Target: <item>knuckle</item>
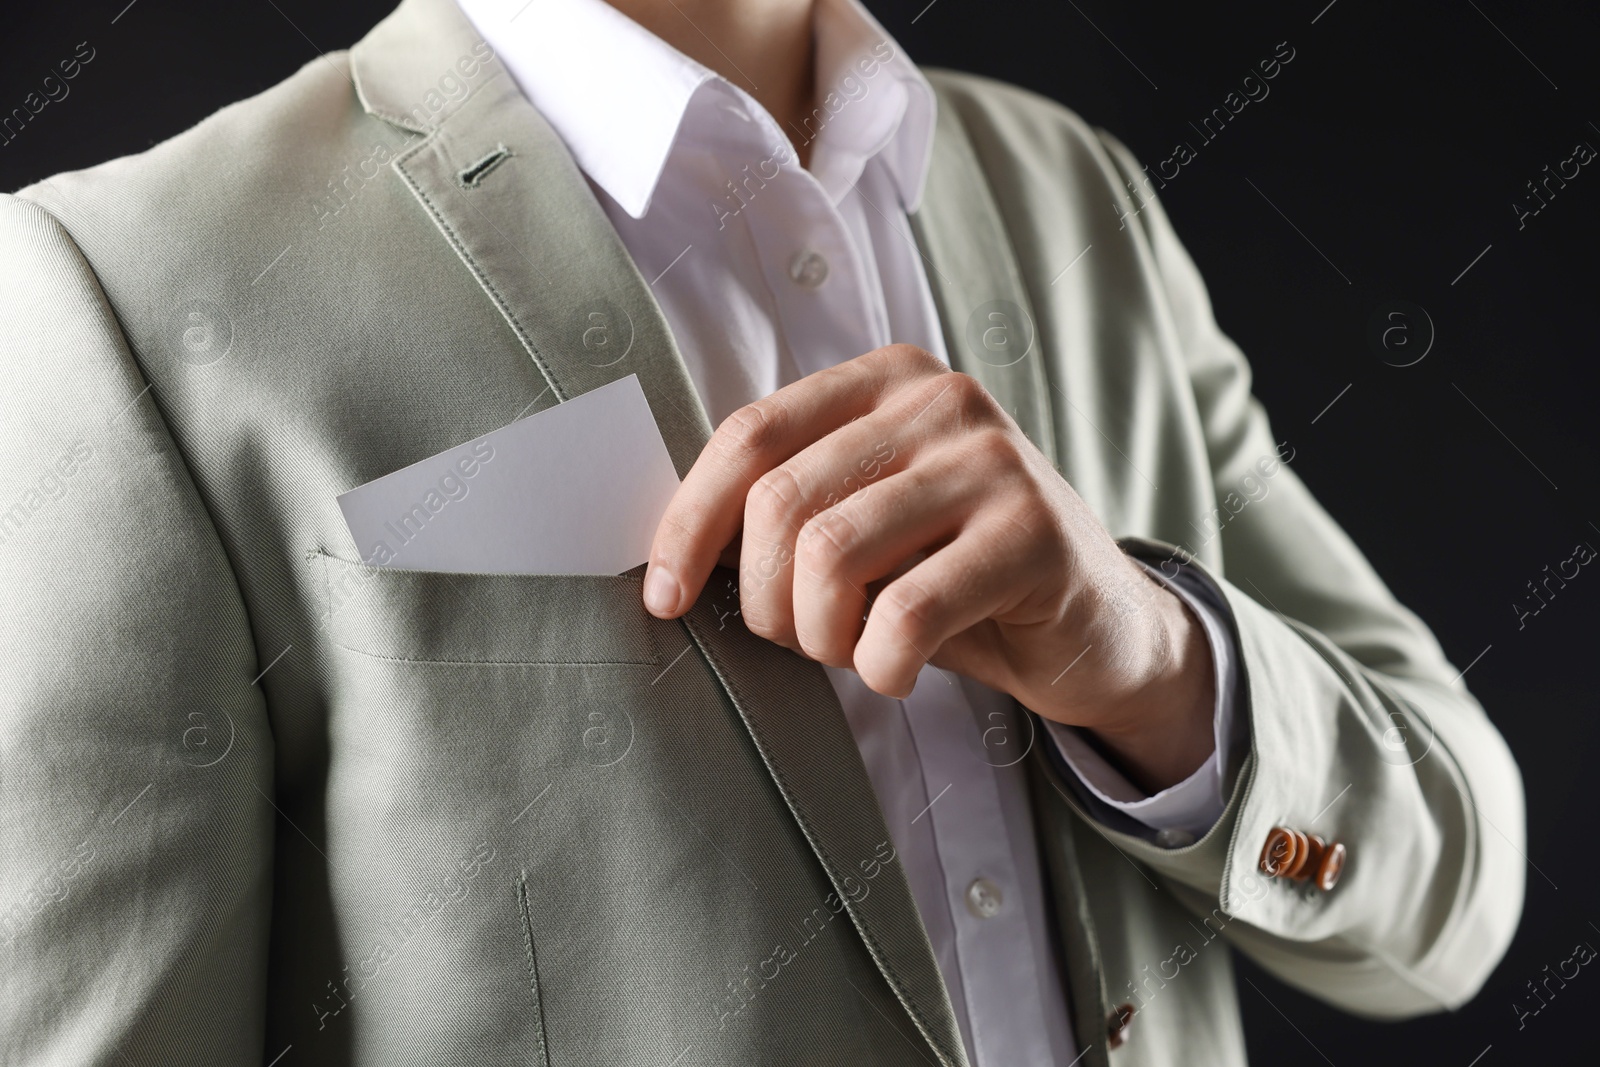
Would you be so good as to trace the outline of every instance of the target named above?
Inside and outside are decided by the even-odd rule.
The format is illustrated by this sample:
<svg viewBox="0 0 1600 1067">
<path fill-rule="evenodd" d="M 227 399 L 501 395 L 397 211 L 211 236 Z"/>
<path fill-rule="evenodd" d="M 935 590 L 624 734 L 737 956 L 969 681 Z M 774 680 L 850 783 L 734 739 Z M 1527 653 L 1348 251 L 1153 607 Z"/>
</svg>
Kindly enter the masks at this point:
<svg viewBox="0 0 1600 1067">
<path fill-rule="evenodd" d="M 911 411 L 918 415 L 936 406 L 943 407 L 950 401 L 954 383 L 946 380 L 947 375 L 939 375 L 922 382 L 908 393 Z"/>
<path fill-rule="evenodd" d="M 874 611 L 882 610 L 891 630 L 915 646 L 920 645 L 924 637 L 932 632 L 937 603 L 934 597 L 917 583 L 900 578 L 880 594 L 874 606 Z"/>
<path fill-rule="evenodd" d="M 970 441 L 973 462 L 979 464 L 997 478 L 1005 478 L 1021 467 L 1021 454 L 1013 437 L 1004 426 L 996 424 L 982 427 L 974 432 Z"/>
<path fill-rule="evenodd" d="M 742 612 L 746 627 L 751 633 L 768 640 L 775 641 L 780 641 L 783 636 L 775 616 L 770 615 L 747 606 Z"/>
<path fill-rule="evenodd" d="M 945 371 L 932 377 L 918 387 L 915 395 L 921 405 L 939 407 L 948 413 L 968 420 L 1000 410 L 998 404 L 982 383 L 970 375 L 957 371 Z"/>
<path fill-rule="evenodd" d="M 810 659 L 833 666 L 847 666 L 849 662 L 848 646 L 835 635 L 822 628 L 802 631 L 797 628 L 796 638 L 801 651 Z"/>
<path fill-rule="evenodd" d="M 801 488 L 793 473 L 785 467 L 777 467 L 761 476 L 752 487 L 747 497 L 746 508 L 746 525 L 787 527 L 788 521 L 795 508 L 799 506 L 802 496 Z"/>
<path fill-rule="evenodd" d="M 998 403 L 981 383 L 975 378 L 965 373 L 952 371 L 949 376 L 952 396 L 961 410 L 970 416 L 987 416 L 999 410 Z"/>
<path fill-rule="evenodd" d="M 779 643 L 786 643 L 790 640 L 791 632 L 782 613 L 773 602 L 771 592 L 765 588 L 767 583 L 754 583 L 761 588 L 753 588 L 742 583 L 741 594 L 741 616 L 747 629 L 757 636 Z"/>
<path fill-rule="evenodd" d="M 857 672 L 869 688 L 878 693 L 903 698 L 910 693 L 922 662 L 920 655 L 914 657 L 903 652 L 886 653 L 882 648 L 868 652 L 865 656 L 857 656 L 854 665 Z"/>
<path fill-rule="evenodd" d="M 670 508 L 662 515 L 656 536 L 656 542 L 663 560 L 670 556 L 676 558 L 692 541 L 697 528 L 681 512 L 680 508 Z"/>
<path fill-rule="evenodd" d="M 806 657 L 816 662 L 833 665 L 832 660 L 827 649 L 823 647 L 809 634 L 800 631 L 797 637 L 800 652 Z"/>
<path fill-rule="evenodd" d="M 736 462 L 740 462 L 765 454 L 775 446 L 783 432 L 784 420 L 782 406 L 767 397 L 734 411 L 724 420 L 716 432 L 718 448 L 722 454 Z"/>
<path fill-rule="evenodd" d="M 816 574 L 831 574 L 840 571 L 859 543 L 859 532 L 854 522 L 846 515 L 834 508 L 810 521 L 803 530 L 797 546 L 798 562 L 809 572 Z"/>
<path fill-rule="evenodd" d="M 896 343 L 884 347 L 881 351 L 883 359 L 896 369 L 919 371 L 944 370 L 944 363 L 926 349 L 907 343 Z"/>
</svg>

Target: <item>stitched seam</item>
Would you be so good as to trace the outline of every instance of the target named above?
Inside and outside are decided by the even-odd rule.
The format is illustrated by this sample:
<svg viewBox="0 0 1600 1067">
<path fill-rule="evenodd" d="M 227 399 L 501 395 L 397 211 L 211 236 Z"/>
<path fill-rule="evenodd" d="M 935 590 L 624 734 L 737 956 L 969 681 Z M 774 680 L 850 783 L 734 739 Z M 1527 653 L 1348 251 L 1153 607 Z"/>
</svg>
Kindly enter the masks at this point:
<svg viewBox="0 0 1600 1067">
<path fill-rule="evenodd" d="M 313 549 L 312 556 L 316 561 L 322 580 L 324 614 L 320 617 L 324 620 L 322 628 L 327 632 L 331 626 L 332 616 L 331 584 L 328 573 L 327 556 Z"/>
<path fill-rule="evenodd" d="M 399 577 L 409 575 L 426 575 L 452 577 L 521 578 L 602 578 L 622 580 L 642 587 L 643 577 L 627 573 L 614 575 L 604 574 L 588 574 L 574 575 L 502 572 L 443 571 L 385 567 L 356 560 L 352 560 L 337 556 L 323 548 L 315 547 L 308 550 L 306 559 L 322 559 L 325 567 L 328 562 L 337 563 L 348 569 L 359 569 Z"/>
<path fill-rule="evenodd" d="M 439 659 L 392 655 L 370 651 L 333 638 L 331 623 L 333 614 L 329 573 L 329 560 L 337 561 L 349 568 L 353 564 L 320 550 L 312 550 L 309 557 L 316 561 L 321 571 L 324 603 L 329 609 L 323 617 L 328 623 L 323 627 L 329 635 L 330 644 L 355 654 L 387 662 L 401 662 L 431 665 L 535 666 L 659 666 L 661 657 L 657 654 L 649 659 L 608 659 L 592 660 L 572 659 L 486 660 L 466 658 L 452 659 Z M 623 575 L 617 576 L 641 585 L 643 580 Z"/>
<path fill-rule="evenodd" d="M 483 289 L 490 294 L 492 301 L 511 327 L 528 354 L 547 381 L 558 401 L 565 401 L 569 399 L 552 370 L 547 364 L 498 289 L 468 251 L 464 242 L 428 194 L 401 166 L 434 140 L 430 137 L 411 151 L 395 159 L 393 167 L 425 207 L 463 262 Z"/>
<path fill-rule="evenodd" d="M 387 662 L 408 663 L 427 665 L 519 666 L 640 666 L 651 667 L 659 665 L 659 658 L 651 660 L 485 660 L 465 658 L 461 659 L 433 659 L 417 657 L 393 656 L 369 651 L 330 639 L 330 643 L 337 647 L 358 655 Z"/>
<path fill-rule="evenodd" d="M 412 120 L 409 115 L 401 116 L 385 108 L 369 103 L 359 84 L 357 86 L 357 96 L 369 114 L 391 124 L 423 136 L 429 138 L 444 128 L 445 124 L 462 112 L 472 99 L 505 73 L 503 66 L 495 71 L 460 101 L 458 105 L 438 123 L 419 125 Z M 347 65 L 353 69 L 354 64 L 347 60 Z"/>
<path fill-rule="evenodd" d="M 743 711 L 741 705 L 747 702 L 707 642 L 703 642 L 695 635 L 696 642 L 739 708 L 741 717 L 754 737 L 763 762 L 782 788 L 786 803 L 812 847 L 822 861 L 825 869 L 836 890 L 843 890 L 835 874 L 837 864 L 804 814 L 789 799 L 792 791 L 784 774 L 768 760 L 766 738 Z M 933 1036 L 928 1022 L 902 989 L 904 982 L 896 969 L 887 962 L 880 944 L 859 918 L 846 893 L 841 898 L 845 903 L 853 925 L 868 947 L 873 959 L 891 979 L 890 986 L 897 999 L 912 1018 L 922 1036 L 948 1064 L 959 1062 L 943 1044 Z M 695 628 L 686 617 L 684 621 L 693 635 Z"/>
<path fill-rule="evenodd" d="M 532 939 L 531 916 L 528 900 L 526 871 L 522 871 L 519 878 L 517 890 L 520 915 L 522 921 L 524 944 L 527 959 L 533 1011 L 532 1020 L 536 1033 L 537 1044 L 536 1063 L 541 1067 L 548 1067 L 549 1062 L 545 1023 L 542 1001 L 540 994 L 536 955 Z"/>
</svg>

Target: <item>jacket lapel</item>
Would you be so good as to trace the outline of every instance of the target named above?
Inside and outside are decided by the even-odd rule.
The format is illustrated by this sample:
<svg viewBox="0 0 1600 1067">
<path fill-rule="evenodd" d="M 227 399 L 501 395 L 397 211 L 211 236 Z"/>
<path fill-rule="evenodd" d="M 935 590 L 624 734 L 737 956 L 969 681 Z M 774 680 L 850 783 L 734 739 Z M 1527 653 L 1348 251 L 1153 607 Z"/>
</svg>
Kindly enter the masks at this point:
<svg viewBox="0 0 1600 1067">
<path fill-rule="evenodd" d="M 919 1030 L 946 1067 L 967 1064 L 965 1053 L 949 998 L 901 865 L 886 863 L 866 894 L 862 894 L 863 876 L 873 868 L 872 856 L 891 842 L 874 793 L 831 683 L 818 665 L 750 633 L 743 625 L 723 627 L 710 598 L 703 596 L 685 618 L 689 631 L 742 717 L 788 805 L 846 907 L 871 956 Z"/>
<path fill-rule="evenodd" d="M 460 57 L 483 45 L 451 0 L 409 0 L 351 51 L 358 94 L 368 111 L 419 136 L 393 165 L 466 268 L 471 271 L 549 383 L 550 403 L 564 401 L 631 373 L 637 373 L 680 476 L 686 474 L 712 431 L 659 306 L 560 140 L 497 62 L 489 61 L 464 99 L 427 116 L 416 109 Z M 707 593 L 682 621 L 738 714 L 884 978 L 944 1067 L 964 1067 L 966 1060 L 953 1010 L 900 864 L 885 864 L 862 895 L 862 876 L 891 839 L 836 694 L 820 666 L 749 633 L 738 619 L 717 613 L 718 598 Z M 719 570 L 707 590 L 724 587 L 729 575 Z"/>
<path fill-rule="evenodd" d="M 490 58 L 477 74 L 466 97 L 433 117 L 406 100 L 427 101 L 433 83 L 479 43 L 471 26 L 448 0 L 410 0 L 354 49 L 353 62 L 362 99 L 370 111 L 421 136 L 396 158 L 393 166 L 513 330 L 549 384 L 548 407 L 633 373 L 638 375 L 680 477 L 687 472 L 712 430 L 661 311 L 564 146 L 499 63 Z M 410 75 L 421 83 L 405 95 Z"/>
<path fill-rule="evenodd" d="M 1000 214 L 953 101 L 940 95 L 933 151 L 920 208 L 911 220 L 914 234 L 929 266 L 929 281 L 937 304 L 952 367 L 974 376 L 1010 412 L 1027 437 L 1053 462 L 1057 460 L 1050 394 L 1038 323 Z"/>
</svg>

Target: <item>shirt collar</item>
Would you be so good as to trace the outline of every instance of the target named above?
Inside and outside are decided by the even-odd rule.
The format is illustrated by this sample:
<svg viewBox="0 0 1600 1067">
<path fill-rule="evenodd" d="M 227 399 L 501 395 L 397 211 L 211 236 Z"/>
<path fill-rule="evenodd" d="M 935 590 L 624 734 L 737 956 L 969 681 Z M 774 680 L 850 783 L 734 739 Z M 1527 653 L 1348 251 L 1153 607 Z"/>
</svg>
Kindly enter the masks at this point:
<svg viewBox="0 0 1600 1067">
<path fill-rule="evenodd" d="M 688 111 L 709 82 L 742 101 L 752 114 L 770 117 L 743 91 L 669 45 L 602 0 L 534 0 L 511 15 L 499 0 L 456 0 L 528 98 L 561 137 L 583 172 L 633 218 L 644 217 Z M 931 152 L 935 109 L 932 87 L 858 0 L 817 0 L 815 11 L 818 101 L 805 133 L 815 138 L 811 170 L 837 200 L 874 155 L 881 157 L 908 213 L 919 204 Z"/>
<path fill-rule="evenodd" d="M 931 154 L 935 115 L 935 98 L 931 85 L 879 23 L 855 0 L 817 0 L 815 22 L 817 100 L 812 113 L 817 129 L 811 162 L 812 172 L 837 201 L 859 177 L 869 159 L 881 158 L 907 212 L 917 210 Z"/>
</svg>

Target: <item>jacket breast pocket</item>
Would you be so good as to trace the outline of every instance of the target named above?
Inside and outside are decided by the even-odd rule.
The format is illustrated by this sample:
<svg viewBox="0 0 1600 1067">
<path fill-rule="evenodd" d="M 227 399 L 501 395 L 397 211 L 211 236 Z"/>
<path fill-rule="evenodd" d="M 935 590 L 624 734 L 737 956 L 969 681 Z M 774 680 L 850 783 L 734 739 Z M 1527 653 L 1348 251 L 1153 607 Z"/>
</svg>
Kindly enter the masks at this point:
<svg viewBox="0 0 1600 1067">
<path fill-rule="evenodd" d="M 512 796 L 517 782 L 616 764 L 631 750 L 642 719 L 659 719 L 662 701 L 675 687 L 657 683 L 665 665 L 662 650 L 676 658 L 690 642 L 681 624 L 656 619 L 642 606 L 642 575 L 542 575 L 454 573 L 374 567 L 319 553 L 324 595 L 323 626 L 332 649 L 325 673 L 330 753 L 337 766 L 383 768 L 428 790 L 465 790 L 485 796 Z M 514 778 L 496 778 L 514 765 L 522 769 Z"/>
<path fill-rule="evenodd" d="M 656 637 L 660 622 L 647 614 L 642 602 L 641 575 L 540 575 L 454 573 L 375 567 L 318 553 L 323 599 L 323 625 L 332 644 L 369 657 L 422 664 L 497 665 L 656 665 L 660 658 Z"/>
</svg>

